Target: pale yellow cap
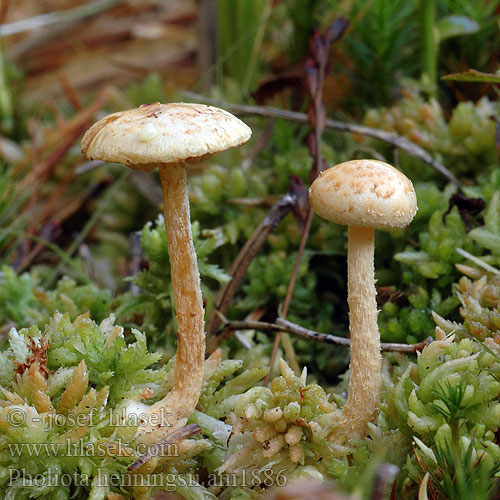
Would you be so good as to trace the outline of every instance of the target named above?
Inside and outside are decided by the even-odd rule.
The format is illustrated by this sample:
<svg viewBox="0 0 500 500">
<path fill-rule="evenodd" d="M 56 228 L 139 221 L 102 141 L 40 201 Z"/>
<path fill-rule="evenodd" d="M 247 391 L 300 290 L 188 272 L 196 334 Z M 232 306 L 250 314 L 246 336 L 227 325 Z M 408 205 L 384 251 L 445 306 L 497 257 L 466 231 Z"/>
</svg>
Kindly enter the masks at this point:
<svg viewBox="0 0 500 500">
<path fill-rule="evenodd" d="M 316 214 L 325 219 L 342 225 L 388 229 L 407 226 L 413 218 L 417 210 L 417 201 L 415 191 L 410 180 L 398 170 L 390 165 L 380 161 L 372 160 L 354 160 L 342 163 L 323 171 L 320 175 L 312 184 L 309 191 L 309 197 L 312 209 Z"/>
<path fill-rule="evenodd" d="M 136 170 L 151 171 L 159 164 L 166 164 L 190 162 L 245 143 L 251 137 L 251 129 L 239 119 L 224 110 L 207 105 L 184 103 L 172 103 L 166 104 L 154 103 L 134 109 L 111 114 L 96 122 L 85 134 L 82 140 L 82 151 L 88 158 L 110 162 L 122 163 Z"/>
</svg>

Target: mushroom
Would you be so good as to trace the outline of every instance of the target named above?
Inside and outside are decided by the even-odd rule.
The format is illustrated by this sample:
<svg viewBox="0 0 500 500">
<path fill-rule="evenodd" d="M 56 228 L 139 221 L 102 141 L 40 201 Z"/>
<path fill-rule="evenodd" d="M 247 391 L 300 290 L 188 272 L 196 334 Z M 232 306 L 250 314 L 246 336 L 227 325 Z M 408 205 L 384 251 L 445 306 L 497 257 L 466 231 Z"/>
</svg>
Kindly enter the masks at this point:
<svg viewBox="0 0 500 500">
<path fill-rule="evenodd" d="M 355 160 L 342 163 L 326 170 L 310 186 L 309 198 L 313 211 L 322 218 L 348 227 L 348 296 L 351 348 L 350 373 L 347 401 L 342 410 L 341 424 L 330 437 L 341 442 L 364 437 L 367 432 L 367 424 L 375 419 L 380 404 L 381 382 L 381 365 L 380 340 L 377 323 L 376 291 L 374 281 L 374 230 L 406 227 L 411 222 L 417 210 L 416 195 L 411 181 L 397 169 L 381 161 L 369 160 Z"/>
<path fill-rule="evenodd" d="M 164 412 L 164 426 L 183 425 L 197 403 L 202 385 L 203 367 L 205 348 L 204 315 L 198 267 L 191 231 L 188 194 L 188 186 L 185 165 L 200 161 L 216 153 L 245 143 L 251 135 L 251 129 L 237 118 L 222 109 L 200 104 L 176 103 L 164 104 L 154 103 L 134 109 L 111 114 L 98 121 L 87 131 L 82 140 L 82 151 L 88 158 L 126 164 L 130 169 L 149 172 L 158 167 L 161 180 L 164 217 L 171 268 L 171 276 L 178 329 L 178 344 L 172 388 L 167 396 L 149 408 L 149 416 L 157 416 Z M 156 419 L 148 418 L 138 431 L 137 436 L 148 440 L 148 434 L 158 427 Z"/>
</svg>

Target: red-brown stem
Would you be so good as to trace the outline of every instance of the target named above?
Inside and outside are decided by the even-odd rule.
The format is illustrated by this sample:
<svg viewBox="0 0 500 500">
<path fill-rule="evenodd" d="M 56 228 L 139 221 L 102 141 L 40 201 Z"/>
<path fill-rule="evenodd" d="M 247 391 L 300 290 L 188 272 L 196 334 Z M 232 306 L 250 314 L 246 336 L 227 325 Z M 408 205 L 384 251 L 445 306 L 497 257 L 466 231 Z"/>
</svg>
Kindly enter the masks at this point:
<svg viewBox="0 0 500 500">
<path fill-rule="evenodd" d="M 313 214 L 311 207 L 309 205 L 306 220 L 302 233 L 301 238 L 290 280 L 287 289 L 281 313 L 281 317 L 286 319 L 294 288 L 298 271 L 305 248 L 306 243 L 309 235 Z M 292 368 L 296 374 L 300 374 L 300 370 L 291 341 L 287 333 L 278 331 L 274 340 L 269 364 L 270 369 L 264 380 L 263 385 L 268 386 L 279 347 L 280 341 L 282 341 L 287 358 L 290 363 Z"/>
</svg>

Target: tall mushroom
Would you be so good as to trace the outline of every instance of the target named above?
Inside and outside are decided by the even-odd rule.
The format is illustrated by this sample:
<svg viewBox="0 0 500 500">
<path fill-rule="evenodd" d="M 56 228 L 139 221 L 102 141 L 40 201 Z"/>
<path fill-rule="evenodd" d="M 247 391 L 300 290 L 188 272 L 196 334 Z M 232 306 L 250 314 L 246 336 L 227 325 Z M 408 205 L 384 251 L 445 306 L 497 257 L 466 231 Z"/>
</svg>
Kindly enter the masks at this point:
<svg viewBox="0 0 500 500">
<path fill-rule="evenodd" d="M 165 425 L 182 424 L 195 407 L 201 390 L 205 347 L 204 315 L 198 267 L 191 231 L 188 195 L 188 187 L 185 165 L 203 160 L 213 154 L 245 143 L 252 133 L 247 125 L 226 111 L 210 106 L 198 104 L 176 103 L 166 104 L 154 103 L 134 109 L 111 114 L 98 121 L 87 131 L 82 140 L 82 151 L 88 158 L 126 164 L 131 169 L 148 172 L 158 167 L 161 180 L 164 217 L 171 268 L 171 276 L 178 329 L 178 347 L 172 389 L 164 399 L 151 406 L 149 411 L 150 417 L 165 412 Z M 146 418 L 138 432 L 138 436 L 148 441 L 148 434 L 158 428 L 158 418 Z"/>
<path fill-rule="evenodd" d="M 375 419 L 380 402 L 381 382 L 381 365 L 380 342 L 377 321 L 376 294 L 374 276 L 374 230 L 406 227 L 411 222 L 417 210 L 416 195 L 411 181 L 398 170 L 383 162 L 372 160 L 354 160 L 339 164 L 323 172 L 311 185 L 309 197 L 313 211 L 322 218 L 348 227 L 348 296 L 351 348 L 350 374 L 347 401 L 343 408 L 341 424 L 331 437 L 341 442 L 364 437 L 367 432 L 367 424 Z"/>
</svg>

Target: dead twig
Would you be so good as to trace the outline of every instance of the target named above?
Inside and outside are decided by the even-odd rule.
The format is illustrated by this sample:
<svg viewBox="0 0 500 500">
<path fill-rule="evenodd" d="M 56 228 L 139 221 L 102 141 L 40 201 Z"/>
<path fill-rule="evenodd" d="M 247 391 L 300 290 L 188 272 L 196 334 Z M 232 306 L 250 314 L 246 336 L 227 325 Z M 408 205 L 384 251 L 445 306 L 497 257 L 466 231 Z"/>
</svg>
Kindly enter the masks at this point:
<svg viewBox="0 0 500 500">
<path fill-rule="evenodd" d="M 394 482 L 397 475 L 399 471 L 399 467 L 393 464 L 387 463 L 382 463 L 378 468 L 375 476 L 375 480 L 372 489 L 370 500 L 383 500 L 387 498 L 387 493 L 390 485 Z"/>
<path fill-rule="evenodd" d="M 437 160 L 433 158 L 431 154 L 410 140 L 397 134 L 361 125 L 348 123 L 331 119 L 327 119 L 325 125 L 327 129 L 350 133 L 374 138 L 390 144 L 412 156 L 421 160 L 429 165 L 451 182 L 460 187 L 462 184 L 444 165 Z M 247 114 L 279 118 L 294 121 L 308 123 L 308 116 L 304 113 L 286 110 L 269 106 L 256 106 L 235 104 L 207 97 L 196 93 L 188 92 L 182 92 L 184 96 L 191 99 L 222 107 L 241 115 Z"/>
<path fill-rule="evenodd" d="M 294 481 L 282 487 L 277 488 L 273 488 L 268 492 L 264 498 L 264 500 L 294 500 L 298 499 L 307 500 L 354 500 L 353 497 L 348 497 L 338 492 L 333 484 L 317 481 L 319 480 L 307 479 L 298 481 Z"/>
<path fill-rule="evenodd" d="M 56 75 L 59 80 L 68 100 L 73 107 L 76 112 L 83 110 L 83 106 L 77 92 L 71 83 L 65 72 L 61 70 L 62 71 L 56 71 Z"/>
<path fill-rule="evenodd" d="M 150 445 L 147 452 L 130 465 L 127 470 L 132 471 L 139 469 L 145 463 L 162 451 L 163 446 L 174 444 L 179 442 L 194 435 L 201 433 L 201 428 L 196 424 L 190 424 L 182 428 L 169 434 L 157 442 Z"/>
<path fill-rule="evenodd" d="M 98 0 L 96 2 L 61 11 L 52 12 L 35 16 L 15 22 L 3 24 L 0 25 L 0 37 L 5 37 L 63 22 L 69 22 L 94 15 L 123 3 L 124 0 Z"/>
<path fill-rule="evenodd" d="M 207 350 L 208 355 L 214 351 L 220 343 L 221 339 L 214 334 L 221 324 L 220 315 L 224 315 L 236 293 L 250 263 L 270 233 L 284 218 L 292 209 L 295 203 L 295 197 L 290 194 L 286 194 L 273 206 L 248 240 L 238 254 L 229 271 L 229 275 L 233 278 L 226 284 L 220 288 L 214 303 L 213 309 L 207 323 L 207 331 L 208 335 Z"/>
<path fill-rule="evenodd" d="M 350 347 L 350 339 L 308 329 L 283 318 L 278 318 L 275 323 L 256 321 L 233 321 L 225 320 L 224 326 L 216 333 L 216 337 L 227 338 L 233 330 L 257 330 L 270 332 L 274 331 L 279 332 L 279 331 L 289 333 L 299 337 L 327 344 L 346 347 Z M 434 340 L 429 337 L 424 340 L 415 344 L 389 343 L 381 343 L 381 350 L 384 352 L 398 352 L 410 354 L 414 354 L 420 351 Z M 224 323 L 224 317 L 220 320 Z"/>
<path fill-rule="evenodd" d="M 349 25 L 349 21 L 342 16 L 333 21 L 329 28 L 324 34 L 314 31 L 309 44 L 309 53 L 304 66 L 304 85 L 310 97 L 307 116 L 312 129 L 305 140 L 313 160 L 309 180 L 311 184 L 327 165 L 321 153 L 321 142 L 326 120 L 326 110 L 323 101 L 323 86 L 329 60 L 330 48 L 333 42 L 339 40 Z M 309 235 L 313 217 L 306 193 L 304 203 L 302 218 L 298 220 L 302 227 L 301 238 L 293 268 L 281 311 L 281 315 L 286 318 L 292 297 L 299 268 Z M 283 345 L 289 364 L 296 374 L 300 374 L 300 367 L 297 361 L 293 346 L 287 334 L 282 335 L 278 333 L 275 338 L 269 364 L 271 368 L 276 358 L 280 340 Z M 272 372 L 272 368 L 267 374 L 264 384 L 268 384 Z M 302 187 L 305 193 L 305 186 L 297 186 Z"/>
</svg>

